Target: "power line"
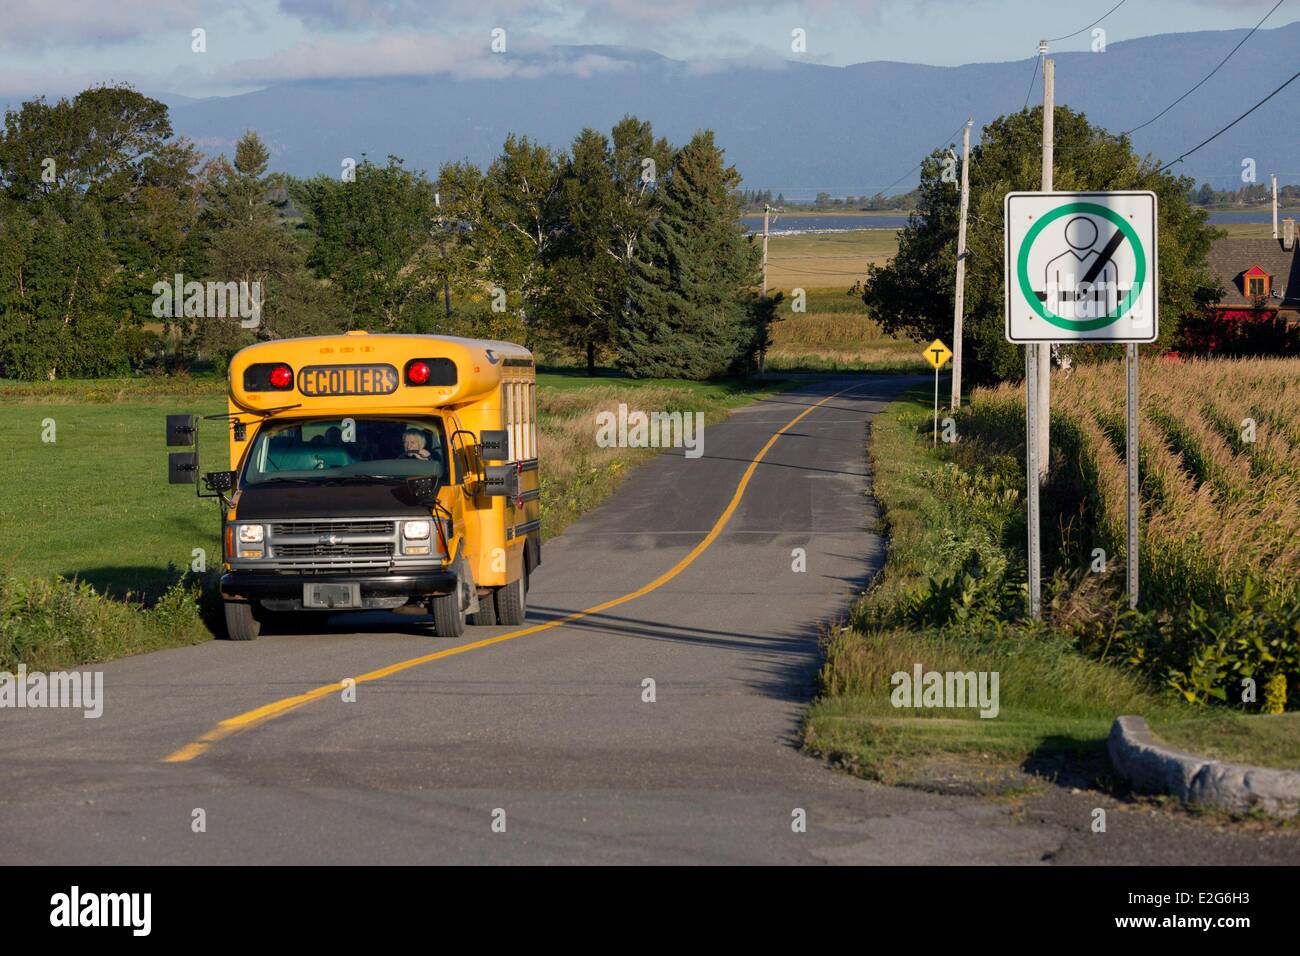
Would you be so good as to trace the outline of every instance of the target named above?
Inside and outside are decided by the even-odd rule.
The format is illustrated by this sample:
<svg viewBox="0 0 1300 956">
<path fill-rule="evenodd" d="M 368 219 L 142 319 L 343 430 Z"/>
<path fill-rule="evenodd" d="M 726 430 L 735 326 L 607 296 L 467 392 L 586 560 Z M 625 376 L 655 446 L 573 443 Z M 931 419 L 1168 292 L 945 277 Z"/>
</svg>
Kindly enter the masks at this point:
<svg viewBox="0 0 1300 956">
<path fill-rule="evenodd" d="M 909 169 L 897 179 L 884 188 L 877 191 L 878 194 L 884 194 L 890 189 L 906 178 L 923 165 L 929 154 L 928 152 L 925 158 Z M 929 152 L 931 153 L 945 145 L 950 144 L 958 133 L 963 129 L 966 124 L 962 123 L 953 133 L 946 137 L 944 143 Z"/>
<path fill-rule="evenodd" d="M 1044 43 L 1054 43 L 1069 39 L 1094 27 L 1105 19 L 1127 1 L 1120 0 L 1117 4 L 1099 18 L 1083 28 L 1065 36 L 1044 41 Z M 1042 51 L 1046 48 L 1040 46 L 1040 54 L 1035 61 L 1033 73 L 1022 110 L 1028 107 L 1029 100 L 1032 94 L 1037 81 L 1039 66 L 1044 55 Z"/>
<path fill-rule="evenodd" d="M 1041 55 L 1035 59 L 1033 73 L 1022 110 L 1028 107 L 1029 99 L 1033 92 L 1037 79 L 1039 65 L 1042 59 Z"/>
<path fill-rule="evenodd" d="M 1127 0 L 1119 0 L 1119 2 L 1094 22 L 1068 35 L 1048 40 L 1049 43 L 1054 43 L 1069 39 L 1094 27 L 1105 19 L 1112 13 L 1124 4 Z"/>
<path fill-rule="evenodd" d="M 1163 168 L 1168 168 L 1178 163 L 1215 139 L 1244 119 L 1300 77 L 1300 71 L 1296 71 L 1291 77 L 1244 113 L 1230 123 L 1196 146 L 1181 155 Z"/>
<path fill-rule="evenodd" d="M 1128 135 L 1149 125 L 1157 120 L 1205 83 L 1222 68 L 1241 47 L 1286 0 L 1277 0 L 1277 2 L 1264 16 L 1229 53 L 1226 57 L 1203 78 L 1164 109 L 1145 122 L 1124 132 L 1122 135 Z"/>
</svg>

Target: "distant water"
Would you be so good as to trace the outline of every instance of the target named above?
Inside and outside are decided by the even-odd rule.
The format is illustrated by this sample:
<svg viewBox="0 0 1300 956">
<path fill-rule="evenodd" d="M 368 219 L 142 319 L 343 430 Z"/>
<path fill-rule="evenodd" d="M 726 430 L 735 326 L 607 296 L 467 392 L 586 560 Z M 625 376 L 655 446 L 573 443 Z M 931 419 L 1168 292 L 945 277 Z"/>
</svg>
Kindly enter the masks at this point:
<svg viewBox="0 0 1300 956">
<path fill-rule="evenodd" d="M 895 230 L 907 225 L 907 214 L 891 215 L 838 215 L 826 216 L 781 214 L 770 225 L 769 234 L 774 236 L 783 235 L 832 233 L 872 229 L 884 229 Z M 761 214 L 755 216 L 745 215 L 741 223 L 751 232 L 761 234 L 763 221 Z"/>
<path fill-rule="evenodd" d="M 889 215 L 814 215 L 784 214 L 774 218 L 768 234 L 775 236 L 805 234 L 822 234 L 874 229 L 896 230 L 906 225 L 908 220 L 907 214 Z M 1211 211 L 1209 221 L 1213 224 L 1248 223 L 1271 223 L 1271 210 L 1259 211 Z M 740 220 L 750 233 L 760 234 L 762 230 L 762 215 L 747 214 Z M 1300 218 L 1296 212 L 1280 212 L 1279 219 L 1288 215 Z"/>
<path fill-rule="evenodd" d="M 1211 211 L 1209 219 L 1211 224 L 1260 223 L 1272 223 L 1272 211 L 1268 209 L 1260 211 Z M 1279 210 L 1279 224 L 1285 217 L 1300 218 L 1300 213 L 1293 211 Z"/>
</svg>

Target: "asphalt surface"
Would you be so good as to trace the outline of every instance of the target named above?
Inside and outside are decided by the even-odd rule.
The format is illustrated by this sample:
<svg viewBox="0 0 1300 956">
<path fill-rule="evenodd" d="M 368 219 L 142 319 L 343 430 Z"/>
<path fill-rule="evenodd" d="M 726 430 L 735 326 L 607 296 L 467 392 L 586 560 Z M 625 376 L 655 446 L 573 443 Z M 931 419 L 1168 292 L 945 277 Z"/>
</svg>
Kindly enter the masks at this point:
<svg viewBox="0 0 1300 956">
<path fill-rule="evenodd" d="M 79 711 L 0 710 L 0 863 L 891 863 L 1259 863 L 1300 861 L 1296 835 L 1223 826 L 1048 783 L 1021 797 L 983 797 L 876 785 L 833 770 L 797 750 L 798 724 L 818 667 L 817 631 L 843 611 L 883 560 L 864 453 L 869 420 L 906 382 L 880 377 L 823 381 L 738 411 L 706 432 L 703 458 L 668 451 L 636 470 L 608 501 L 547 544 L 529 596 L 530 622 L 550 620 L 619 597 L 652 582 L 698 545 L 729 503 L 746 468 L 771 435 L 809 405 L 845 387 L 774 442 L 721 534 L 682 572 L 647 594 L 572 623 L 442 658 L 357 685 L 353 703 L 336 691 L 212 743 L 190 761 L 163 760 L 235 715 L 350 677 L 518 628 L 468 628 L 463 642 L 432 638 L 419 619 L 336 614 L 323 634 L 269 634 L 252 643 L 213 642 L 103 664 L 105 708 L 100 720 L 84 719 Z M 1108 808 L 1107 833 L 1092 833 L 1093 808 Z M 806 551 L 806 572 L 791 570 L 799 548 Z M 654 681 L 654 703 L 644 701 L 647 679 Z"/>
</svg>

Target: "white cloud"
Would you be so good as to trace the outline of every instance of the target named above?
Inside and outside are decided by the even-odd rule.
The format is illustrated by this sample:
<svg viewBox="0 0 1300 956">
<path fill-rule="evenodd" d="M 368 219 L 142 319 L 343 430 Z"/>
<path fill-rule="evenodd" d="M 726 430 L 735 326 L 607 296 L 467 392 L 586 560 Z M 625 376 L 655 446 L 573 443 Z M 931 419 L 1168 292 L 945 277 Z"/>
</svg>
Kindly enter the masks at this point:
<svg viewBox="0 0 1300 956">
<path fill-rule="evenodd" d="M 228 82 L 271 83 L 302 79 L 447 74 L 463 79 L 501 78 L 509 76 L 532 77 L 559 73 L 585 77 L 629 67 L 627 62 L 596 53 L 556 53 L 537 41 L 507 37 L 507 53 L 492 53 L 488 31 L 452 35 L 406 32 L 357 41 L 326 37 L 303 42 L 274 56 L 242 61 L 225 69 L 217 75 Z"/>
<path fill-rule="evenodd" d="M 116 3 L 103 0 L 5 0 L 0 17 L 0 47 L 29 51 L 58 47 L 103 46 L 127 43 L 168 31 L 176 31 L 179 42 L 189 43 L 189 31 L 204 25 L 205 11 L 212 7 L 198 0 L 134 0 L 128 3 Z M 225 11 L 246 5 L 245 0 L 230 0 L 224 6 Z"/>
</svg>

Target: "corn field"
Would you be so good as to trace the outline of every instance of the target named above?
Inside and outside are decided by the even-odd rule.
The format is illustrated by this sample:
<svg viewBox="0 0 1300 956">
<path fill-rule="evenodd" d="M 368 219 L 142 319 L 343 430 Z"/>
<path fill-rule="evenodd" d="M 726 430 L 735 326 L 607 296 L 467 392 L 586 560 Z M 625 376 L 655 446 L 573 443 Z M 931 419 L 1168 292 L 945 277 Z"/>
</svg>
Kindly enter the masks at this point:
<svg viewBox="0 0 1300 956">
<path fill-rule="evenodd" d="M 1300 588 L 1300 362 L 1287 359 L 1200 360 L 1180 362 L 1151 359 L 1140 367 L 1140 496 L 1142 513 L 1141 566 L 1153 585 L 1188 595 L 1232 590 L 1246 577 L 1286 589 Z M 1122 362 L 1080 366 L 1054 376 L 1052 401 L 1054 468 L 1077 467 L 1095 499 L 1097 536 L 1109 552 L 1120 556 L 1125 538 L 1126 477 L 1125 454 L 1125 368 Z M 971 409 L 978 419 L 1022 422 L 1023 387 L 1005 385 L 974 392 Z"/>
</svg>

